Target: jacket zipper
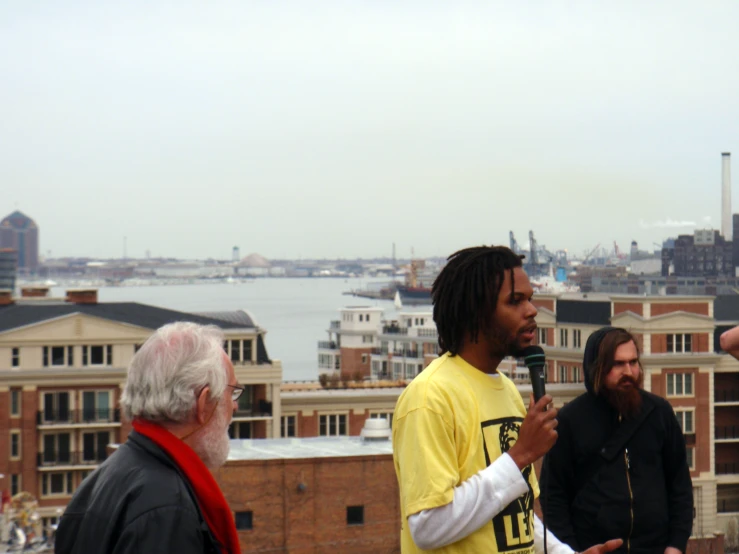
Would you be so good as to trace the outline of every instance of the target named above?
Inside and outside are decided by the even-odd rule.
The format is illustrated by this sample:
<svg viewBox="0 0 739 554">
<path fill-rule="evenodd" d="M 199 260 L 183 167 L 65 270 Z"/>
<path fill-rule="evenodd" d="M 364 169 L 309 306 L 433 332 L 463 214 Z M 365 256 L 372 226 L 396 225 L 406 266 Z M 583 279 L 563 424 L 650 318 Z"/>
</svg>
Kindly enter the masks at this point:
<svg viewBox="0 0 739 554">
<path fill-rule="evenodd" d="M 626 543 L 627 549 L 627 553 L 630 553 L 630 540 L 633 530 L 634 519 L 633 500 L 633 493 L 631 485 L 630 476 L 630 461 L 629 456 L 628 449 L 624 449 L 624 456 L 626 468 L 626 476 L 629 495 L 630 501 L 630 528 Z"/>
</svg>

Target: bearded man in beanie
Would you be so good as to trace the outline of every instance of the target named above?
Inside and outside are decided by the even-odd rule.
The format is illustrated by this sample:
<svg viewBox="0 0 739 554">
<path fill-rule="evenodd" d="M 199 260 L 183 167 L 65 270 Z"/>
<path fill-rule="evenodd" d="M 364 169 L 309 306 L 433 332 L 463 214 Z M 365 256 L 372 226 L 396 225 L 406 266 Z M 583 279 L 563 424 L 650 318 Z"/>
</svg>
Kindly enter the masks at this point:
<svg viewBox="0 0 739 554">
<path fill-rule="evenodd" d="M 632 334 L 623 328 L 605 327 L 594 332 L 587 341 L 583 363 L 586 392 L 562 408 L 558 414 L 558 440 L 544 460 L 541 479 L 542 503 L 545 524 L 563 542 L 579 552 L 612 536 L 624 537 L 620 551 L 632 554 L 684 554 L 692 528 L 693 510 L 692 487 L 683 435 L 671 405 L 664 399 L 643 390 L 643 377 L 637 342 Z"/>
</svg>

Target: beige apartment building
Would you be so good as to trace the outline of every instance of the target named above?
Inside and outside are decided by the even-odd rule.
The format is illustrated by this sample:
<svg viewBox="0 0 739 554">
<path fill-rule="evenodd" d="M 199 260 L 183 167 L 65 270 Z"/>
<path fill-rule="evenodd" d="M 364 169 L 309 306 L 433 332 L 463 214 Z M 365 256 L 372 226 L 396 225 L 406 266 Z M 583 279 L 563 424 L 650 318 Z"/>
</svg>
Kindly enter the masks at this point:
<svg viewBox="0 0 739 554">
<path fill-rule="evenodd" d="M 264 330 L 255 325 L 245 311 L 208 314 L 191 314 L 135 303 L 98 303 L 96 290 L 69 291 L 64 299 L 47 298 L 45 289 L 27 289 L 21 298 L 14 299 L 8 290 L 0 292 L 0 472 L 0 490 L 9 490 L 12 495 L 25 490 L 38 498 L 42 516 L 49 521 L 58 515 L 81 482 L 106 456 L 107 444 L 124 442 L 131 427 L 120 415 L 119 399 L 128 364 L 136 351 L 157 327 L 176 321 L 190 321 L 222 327 L 226 337 L 224 348 L 233 362 L 237 379 L 248 387 L 235 414 L 231 432 L 234 437 L 276 437 L 280 435 L 280 412 L 279 391 L 282 375 L 281 362 L 269 360 L 264 343 Z"/>
</svg>

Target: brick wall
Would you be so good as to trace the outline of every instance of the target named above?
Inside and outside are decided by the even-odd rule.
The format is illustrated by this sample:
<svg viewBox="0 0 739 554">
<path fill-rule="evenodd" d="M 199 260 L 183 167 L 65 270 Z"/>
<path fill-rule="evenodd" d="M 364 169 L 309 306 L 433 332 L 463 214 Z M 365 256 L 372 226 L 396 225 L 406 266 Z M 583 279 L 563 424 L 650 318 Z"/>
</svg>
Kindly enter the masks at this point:
<svg viewBox="0 0 739 554">
<path fill-rule="evenodd" d="M 641 303 L 617 302 L 613 302 L 613 312 L 614 316 L 628 311 L 632 312 L 639 315 L 643 315 L 643 304 Z"/>
<path fill-rule="evenodd" d="M 667 353 L 667 339 L 666 334 L 651 334 L 651 353 L 656 354 L 663 353 Z"/>
<path fill-rule="evenodd" d="M 217 472 L 216 477 L 232 510 L 252 512 L 253 530 L 239 532 L 243 554 L 269 551 L 299 554 L 321 554 L 326 552 L 372 554 L 379 552 L 399 552 L 399 494 L 391 455 L 356 457 L 230 462 Z M 346 511 L 348 506 L 364 506 L 364 525 L 347 525 Z"/>
<path fill-rule="evenodd" d="M 371 373 L 371 362 L 370 360 L 371 348 L 341 348 L 341 374 L 353 378 L 357 371 L 361 372 L 363 377 L 369 377 Z M 365 362 L 362 364 L 362 355 L 365 354 Z"/>
<path fill-rule="evenodd" d="M 693 352 L 707 352 L 711 351 L 712 347 L 709 347 L 709 333 L 694 333 L 691 340 L 692 344 L 691 347 Z"/>
</svg>

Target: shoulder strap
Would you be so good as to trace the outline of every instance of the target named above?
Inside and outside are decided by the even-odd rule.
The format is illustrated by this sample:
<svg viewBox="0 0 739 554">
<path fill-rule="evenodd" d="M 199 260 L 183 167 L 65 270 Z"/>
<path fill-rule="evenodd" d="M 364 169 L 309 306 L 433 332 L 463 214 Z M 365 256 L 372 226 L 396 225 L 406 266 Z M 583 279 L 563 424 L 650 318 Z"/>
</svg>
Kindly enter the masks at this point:
<svg viewBox="0 0 739 554">
<path fill-rule="evenodd" d="M 579 484 L 577 490 L 581 489 L 583 485 L 592 479 L 605 464 L 614 461 L 617 456 L 622 452 L 631 438 L 644 422 L 654 409 L 654 404 L 644 397 L 643 408 L 638 417 L 623 422 L 616 430 L 601 446 L 598 451 L 599 455 L 591 457 L 588 464 L 580 474 Z"/>
</svg>

